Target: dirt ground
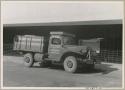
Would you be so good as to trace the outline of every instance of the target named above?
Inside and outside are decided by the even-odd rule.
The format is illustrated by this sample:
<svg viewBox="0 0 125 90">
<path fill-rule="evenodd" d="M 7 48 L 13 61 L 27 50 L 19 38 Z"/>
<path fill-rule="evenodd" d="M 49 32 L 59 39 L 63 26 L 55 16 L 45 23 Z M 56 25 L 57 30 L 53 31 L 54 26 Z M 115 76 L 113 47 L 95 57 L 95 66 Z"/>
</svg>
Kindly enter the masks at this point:
<svg viewBox="0 0 125 90">
<path fill-rule="evenodd" d="M 62 67 L 57 66 L 53 66 L 46 68 L 42 68 L 37 65 L 39 64 L 35 64 L 32 68 L 28 68 L 23 65 L 23 59 L 22 57 L 12 56 L 4 56 L 3 59 L 3 86 L 6 87 L 121 87 L 122 85 L 122 64 L 106 63 L 98 64 L 95 66 L 95 70 L 91 71 L 82 71 L 78 73 L 74 74 L 65 72 Z"/>
</svg>

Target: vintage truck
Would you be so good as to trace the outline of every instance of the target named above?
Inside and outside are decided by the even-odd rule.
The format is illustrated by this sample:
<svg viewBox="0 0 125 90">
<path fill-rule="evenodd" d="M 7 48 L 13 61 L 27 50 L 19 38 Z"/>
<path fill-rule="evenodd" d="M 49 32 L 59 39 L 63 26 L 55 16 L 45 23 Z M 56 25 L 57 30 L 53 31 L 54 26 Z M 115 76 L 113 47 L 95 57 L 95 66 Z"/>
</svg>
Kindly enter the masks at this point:
<svg viewBox="0 0 125 90">
<path fill-rule="evenodd" d="M 95 58 L 100 52 L 100 39 L 96 39 L 96 41 L 92 40 L 94 39 L 88 40 L 79 40 L 81 41 L 75 40 L 75 35 L 69 33 L 53 31 L 54 32 L 50 32 L 50 36 L 48 37 L 43 36 L 27 35 L 16 35 L 14 38 L 14 44 L 13 49 L 20 52 L 24 55 L 24 65 L 28 67 L 32 67 L 35 62 L 39 62 L 40 64 L 40 66 L 48 66 L 52 64 L 57 63 L 64 66 L 65 71 L 73 73 L 77 71 L 80 68 L 87 66 L 86 70 L 87 69 L 93 69 L 95 64 L 97 63 L 96 59 Z M 98 63 L 100 62 L 99 60 Z M 78 43 L 79 41 L 79 45 Z"/>
</svg>

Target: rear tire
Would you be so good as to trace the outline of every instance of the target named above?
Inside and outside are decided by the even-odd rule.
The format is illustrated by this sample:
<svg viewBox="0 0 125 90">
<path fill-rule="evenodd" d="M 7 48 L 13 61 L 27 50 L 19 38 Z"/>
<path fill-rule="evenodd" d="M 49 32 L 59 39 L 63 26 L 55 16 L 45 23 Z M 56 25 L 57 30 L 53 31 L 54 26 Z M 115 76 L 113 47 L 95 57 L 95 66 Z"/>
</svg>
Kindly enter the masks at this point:
<svg viewBox="0 0 125 90">
<path fill-rule="evenodd" d="M 63 64 L 65 71 L 72 73 L 75 73 L 77 71 L 78 65 L 76 64 L 78 64 L 75 56 L 67 56 L 65 59 Z"/>
<path fill-rule="evenodd" d="M 24 55 L 24 65 L 27 67 L 32 67 L 34 62 L 33 57 L 34 56 L 30 53 L 28 53 Z"/>
</svg>

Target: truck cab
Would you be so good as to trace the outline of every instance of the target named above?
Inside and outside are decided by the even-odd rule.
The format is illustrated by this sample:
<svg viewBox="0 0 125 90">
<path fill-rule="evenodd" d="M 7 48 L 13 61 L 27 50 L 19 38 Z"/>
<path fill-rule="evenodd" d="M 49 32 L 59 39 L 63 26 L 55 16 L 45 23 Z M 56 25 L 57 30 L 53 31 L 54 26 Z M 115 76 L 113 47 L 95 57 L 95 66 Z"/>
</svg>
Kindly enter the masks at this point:
<svg viewBox="0 0 125 90">
<path fill-rule="evenodd" d="M 61 56 L 64 54 L 66 47 L 64 46 L 69 45 L 75 45 L 76 43 L 75 39 L 75 35 L 62 32 L 50 32 L 50 36 L 48 48 L 48 55 L 49 57 L 47 58 L 51 58 L 53 60 L 54 59 L 56 61 L 60 61 Z"/>
</svg>

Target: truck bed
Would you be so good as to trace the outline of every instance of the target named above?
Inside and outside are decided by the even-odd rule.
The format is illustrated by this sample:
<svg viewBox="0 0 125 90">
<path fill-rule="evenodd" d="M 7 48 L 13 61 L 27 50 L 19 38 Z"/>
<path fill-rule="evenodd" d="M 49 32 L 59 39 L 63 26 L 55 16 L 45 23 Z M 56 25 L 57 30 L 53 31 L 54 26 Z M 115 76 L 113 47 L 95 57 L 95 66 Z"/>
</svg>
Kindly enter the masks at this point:
<svg viewBox="0 0 125 90">
<path fill-rule="evenodd" d="M 42 36 L 27 35 L 17 35 L 14 39 L 14 44 L 13 48 L 14 50 L 25 51 L 38 52 L 43 52 L 44 41 L 44 37 Z"/>
</svg>

